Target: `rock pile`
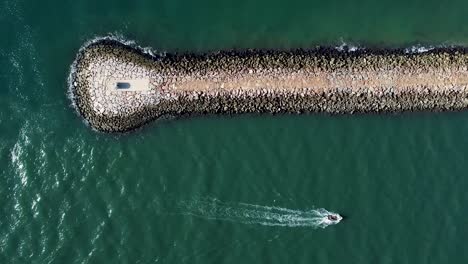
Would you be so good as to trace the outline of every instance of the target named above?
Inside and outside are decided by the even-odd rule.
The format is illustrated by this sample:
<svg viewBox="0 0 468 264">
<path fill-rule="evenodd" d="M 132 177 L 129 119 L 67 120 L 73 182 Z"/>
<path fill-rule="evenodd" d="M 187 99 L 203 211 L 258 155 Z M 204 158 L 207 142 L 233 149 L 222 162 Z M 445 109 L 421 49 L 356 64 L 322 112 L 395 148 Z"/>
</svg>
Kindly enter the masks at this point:
<svg viewBox="0 0 468 264">
<path fill-rule="evenodd" d="M 152 120 L 174 116 L 201 114 L 273 113 L 296 113 L 313 112 L 346 113 L 411 111 L 429 110 L 438 111 L 464 109 L 468 107 L 468 54 L 464 48 L 441 48 L 422 53 L 409 54 L 402 50 L 362 50 L 347 52 L 324 48 L 312 50 L 278 51 L 263 51 L 221 52 L 206 54 L 172 54 L 161 56 L 148 55 L 141 50 L 113 40 L 104 39 L 90 44 L 80 50 L 76 58 L 70 80 L 74 103 L 80 113 L 94 129 L 107 132 L 122 132 L 134 129 Z M 151 90 L 147 91 L 122 91 L 110 88 L 108 83 L 113 80 L 124 80 L 149 78 Z"/>
</svg>

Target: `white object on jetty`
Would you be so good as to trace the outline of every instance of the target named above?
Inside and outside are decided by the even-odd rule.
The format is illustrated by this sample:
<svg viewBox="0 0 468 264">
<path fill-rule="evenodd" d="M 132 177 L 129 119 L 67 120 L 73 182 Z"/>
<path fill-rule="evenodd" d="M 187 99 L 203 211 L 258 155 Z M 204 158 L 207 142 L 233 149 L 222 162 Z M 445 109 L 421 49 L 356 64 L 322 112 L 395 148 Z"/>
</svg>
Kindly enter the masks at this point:
<svg viewBox="0 0 468 264">
<path fill-rule="evenodd" d="M 142 79 L 120 80 L 110 80 L 107 84 L 107 88 L 114 91 L 121 91 L 125 92 L 132 91 L 146 91 L 150 90 L 149 80 L 148 78 L 144 78 Z"/>
</svg>

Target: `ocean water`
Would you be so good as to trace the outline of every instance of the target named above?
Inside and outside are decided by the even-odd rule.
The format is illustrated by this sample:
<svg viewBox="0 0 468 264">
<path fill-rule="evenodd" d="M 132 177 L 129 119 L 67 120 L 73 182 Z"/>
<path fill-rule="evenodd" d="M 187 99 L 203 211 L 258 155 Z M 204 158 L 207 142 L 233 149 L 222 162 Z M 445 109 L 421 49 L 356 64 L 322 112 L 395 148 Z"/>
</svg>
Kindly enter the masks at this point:
<svg viewBox="0 0 468 264">
<path fill-rule="evenodd" d="M 276 115 L 209 116 L 153 123 L 134 133 L 123 135 L 102 134 L 91 130 L 76 113 L 67 94 L 67 79 L 74 56 L 83 43 L 96 37 L 111 36 L 162 52 L 201 52 L 213 50 L 254 48 L 275 49 L 309 48 L 317 45 L 363 47 L 375 46 L 419 48 L 442 45 L 468 45 L 467 1 L 338 0 L 320 1 L 173 0 L 141 1 L 2 0 L 0 4 L 0 109 L 0 263 L 413 263 L 467 263 L 468 176 L 468 112 L 448 113 L 416 113 L 373 115 Z M 326 226 L 319 221 L 325 210 L 341 213 L 347 218 L 337 225 Z"/>
</svg>

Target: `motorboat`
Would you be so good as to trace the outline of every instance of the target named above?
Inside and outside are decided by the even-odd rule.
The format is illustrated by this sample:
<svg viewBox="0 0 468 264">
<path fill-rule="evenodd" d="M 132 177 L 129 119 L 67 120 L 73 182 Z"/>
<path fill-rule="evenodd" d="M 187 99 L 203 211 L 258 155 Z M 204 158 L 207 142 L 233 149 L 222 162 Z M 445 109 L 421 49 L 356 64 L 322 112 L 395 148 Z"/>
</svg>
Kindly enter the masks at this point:
<svg viewBox="0 0 468 264">
<path fill-rule="evenodd" d="M 336 224 L 340 222 L 343 218 L 341 215 L 335 213 L 332 213 L 328 214 L 324 217 L 327 218 L 324 220 L 330 224 Z"/>
</svg>

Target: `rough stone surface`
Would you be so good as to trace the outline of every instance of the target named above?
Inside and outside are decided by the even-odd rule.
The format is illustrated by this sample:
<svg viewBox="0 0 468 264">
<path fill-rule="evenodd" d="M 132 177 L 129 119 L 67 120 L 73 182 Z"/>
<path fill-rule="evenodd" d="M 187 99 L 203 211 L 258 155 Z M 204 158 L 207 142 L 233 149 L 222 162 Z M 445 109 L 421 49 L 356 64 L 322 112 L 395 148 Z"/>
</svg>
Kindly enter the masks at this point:
<svg viewBox="0 0 468 264">
<path fill-rule="evenodd" d="M 313 112 L 346 113 L 412 111 L 430 110 L 437 111 L 466 109 L 468 105 L 468 54 L 464 48 L 441 48 L 422 53 L 407 53 L 403 50 L 362 50 L 347 52 L 330 49 L 283 51 L 264 51 L 220 52 L 208 54 L 176 54 L 160 56 L 147 55 L 141 50 L 116 41 L 107 39 L 92 43 L 80 50 L 76 58 L 70 82 L 74 105 L 93 128 L 106 132 L 123 132 L 137 128 L 152 120 L 167 117 L 200 114 L 272 113 L 294 113 Z M 126 92 L 108 89 L 105 84 L 111 79 L 138 79 L 149 78 L 151 90 Z"/>
</svg>

